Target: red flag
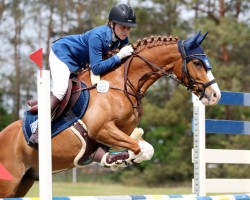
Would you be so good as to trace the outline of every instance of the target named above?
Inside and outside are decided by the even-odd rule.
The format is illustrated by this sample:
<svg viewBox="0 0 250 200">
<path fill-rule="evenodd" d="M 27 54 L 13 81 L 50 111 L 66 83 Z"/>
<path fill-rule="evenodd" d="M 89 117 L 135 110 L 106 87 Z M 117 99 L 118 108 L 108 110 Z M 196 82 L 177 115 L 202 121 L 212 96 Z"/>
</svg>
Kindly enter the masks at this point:
<svg viewBox="0 0 250 200">
<path fill-rule="evenodd" d="M 13 180 L 13 176 L 6 170 L 4 166 L 0 163 L 0 179 L 7 180 Z"/>
<path fill-rule="evenodd" d="M 40 70 L 40 77 L 42 76 L 42 72 L 41 74 L 42 70 L 42 59 L 43 61 L 42 56 L 42 50 L 43 50 L 41 47 L 40 49 L 31 54 L 30 55 L 30 59 L 39 66 Z"/>
</svg>

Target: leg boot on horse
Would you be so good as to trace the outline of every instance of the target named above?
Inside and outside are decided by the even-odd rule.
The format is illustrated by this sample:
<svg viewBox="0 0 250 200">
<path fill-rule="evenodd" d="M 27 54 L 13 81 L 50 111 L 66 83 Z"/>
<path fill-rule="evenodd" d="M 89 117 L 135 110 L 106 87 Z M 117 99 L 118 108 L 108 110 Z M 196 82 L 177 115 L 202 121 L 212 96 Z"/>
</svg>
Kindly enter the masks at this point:
<svg viewBox="0 0 250 200">
<path fill-rule="evenodd" d="M 52 92 L 51 93 L 50 99 L 51 103 L 51 120 L 52 122 L 54 118 L 58 109 L 60 106 L 61 101 L 55 96 L 54 96 Z M 28 143 L 29 145 L 37 147 L 38 141 L 38 126 L 36 130 L 33 134 L 32 134 L 30 138 Z M 29 112 L 33 114 L 37 114 L 38 112 L 38 102 L 36 101 L 29 101 L 28 104 L 32 106 L 29 111 Z"/>
</svg>

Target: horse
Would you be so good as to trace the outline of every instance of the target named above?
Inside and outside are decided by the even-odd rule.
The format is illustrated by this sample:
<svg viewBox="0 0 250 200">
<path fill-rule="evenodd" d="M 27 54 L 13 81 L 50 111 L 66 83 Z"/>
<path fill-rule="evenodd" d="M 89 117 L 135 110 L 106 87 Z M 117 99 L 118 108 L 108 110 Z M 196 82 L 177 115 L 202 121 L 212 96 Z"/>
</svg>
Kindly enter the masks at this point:
<svg viewBox="0 0 250 200">
<path fill-rule="evenodd" d="M 84 115 L 81 120 L 86 126 L 89 138 L 108 147 L 119 147 L 127 149 L 137 155 L 141 153 L 141 148 L 136 140 L 130 137 L 131 134 L 140 122 L 142 114 L 142 99 L 150 86 L 163 76 L 170 78 L 182 85 L 199 97 L 200 101 L 205 105 L 213 105 L 217 104 L 221 96 L 219 88 L 211 71 L 211 67 L 206 55 L 200 45 L 206 36 L 198 32 L 192 37 L 185 40 L 181 40 L 176 37 L 168 36 L 152 36 L 139 40 L 133 45 L 134 53 L 130 57 L 123 60 L 121 64 L 108 73 L 101 75 L 100 79 L 105 80 L 109 82 L 109 91 L 101 93 L 94 89 L 89 90 L 90 97 L 88 107 Z M 23 133 L 22 124 L 23 120 L 17 120 L 0 132 L 0 163 L 13 175 L 13 180 L 0 180 L 0 198 L 17 197 L 24 197 L 38 178 L 38 150 L 28 145 Z M 58 172 L 75 167 L 74 160 L 82 149 L 83 156 L 85 154 L 83 146 L 89 144 L 84 142 L 73 132 L 71 128 L 67 128 L 52 138 L 52 169 L 53 173 Z M 92 87 L 89 70 L 85 70 L 77 76 L 77 79 L 85 83 L 88 87 Z"/>
</svg>

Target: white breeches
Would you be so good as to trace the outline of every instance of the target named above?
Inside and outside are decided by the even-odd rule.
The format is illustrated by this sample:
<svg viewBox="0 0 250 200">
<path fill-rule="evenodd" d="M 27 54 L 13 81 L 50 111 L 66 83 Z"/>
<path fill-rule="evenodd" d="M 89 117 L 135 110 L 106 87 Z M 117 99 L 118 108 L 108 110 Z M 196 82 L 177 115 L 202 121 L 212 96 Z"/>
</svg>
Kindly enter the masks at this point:
<svg viewBox="0 0 250 200">
<path fill-rule="evenodd" d="M 62 100 L 64 97 L 66 93 L 68 86 L 69 77 L 71 72 L 70 71 L 66 64 L 61 61 L 61 60 L 57 58 L 53 51 L 51 49 L 49 58 L 51 74 L 53 82 L 52 89 L 53 94 L 60 100 Z"/>
</svg>

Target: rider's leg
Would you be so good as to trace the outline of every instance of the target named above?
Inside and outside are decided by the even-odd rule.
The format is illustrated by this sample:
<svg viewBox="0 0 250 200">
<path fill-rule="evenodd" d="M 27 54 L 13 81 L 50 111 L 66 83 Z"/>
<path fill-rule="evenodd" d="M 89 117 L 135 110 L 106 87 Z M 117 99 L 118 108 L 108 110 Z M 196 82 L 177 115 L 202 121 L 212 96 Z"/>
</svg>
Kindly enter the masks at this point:
<svg viewBox="0 0 250 200">
<path fill-rule="evenodd" d="M 68 82 L 70 75 L 71 72 L 70 71 L 66 64 L 64 63 L 59 59 L 57 57 L 54 53 L 53 50 L 51 50 L 49 59 L 50 63 L 51 74 L 53 82 L 53 87 L 52 89 L 53 97 L 51 100 L 51 113 L 52 119 L 54 118 L 57 110 L 59 106 L 65 95 L 68 88 Z"/>
<path fill-rule="evenodd" d="M 60 105 L 60 104 L 64 97 L 66 93 L 68 86 L 68 82 L 70 74 L 70 71 L 66 64 L 61 61 L 61 60 L 57 58 L 53 51 L 51 50 L 49 59 L 50 63 L 51 74 L 53 82 L 53 88 L 51 94 L 51 121 L 53 121 L 53 120 Z M 29 140 L 29 145 L 37 146 L 38 140 L 38 127 L 35 132 L 32 135 Z M 38 105 L 31 107 L 30 112 L 34 114 L 38 112 Z"/>
<path fill-rule="evenodd" d="M 51 51 L 50 54 L 50 59 L 49 57 L 50 64 L 51 74 L 53 82 L 53 87 L 51 95 L 51 113 L 52 119 L 53 119 L 60 104 L 66 93 L 68 86 L 68 80 L 70 75 L 70 71 L 66 64 L 57 58 L 53 51 Z M 38 106 L 37 101 L 28 101 L 28 105 L 30 105 L 31 106 L 30 113 L 35 114 L 37 114 L 38 110 Z"/>
<path fill-rule="evenodd" d="M 50 62 L 51 76 L 52 76 L 53 84 L 52 91 L 54 95 L 55 96 L 61 101 L 62 101 L 65 95 L 68 88 L 68 81 L 71 73 L 67 65 L 59 59 L 57 57 L 51 49 L 50 55 L 50 59 L 49 57 Z"/>
</svg>

